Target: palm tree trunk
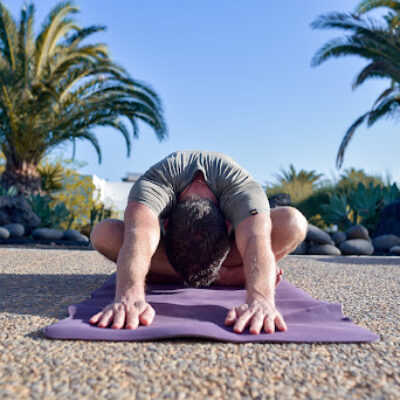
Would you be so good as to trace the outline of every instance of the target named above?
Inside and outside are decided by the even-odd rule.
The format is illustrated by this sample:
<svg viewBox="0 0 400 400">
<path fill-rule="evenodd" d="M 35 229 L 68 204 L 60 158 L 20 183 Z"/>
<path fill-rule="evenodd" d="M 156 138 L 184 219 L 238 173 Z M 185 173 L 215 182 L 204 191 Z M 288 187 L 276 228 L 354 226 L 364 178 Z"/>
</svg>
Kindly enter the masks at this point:
<svg viewBox="0 0 400 400">
<path fill-rule="evenodd" d="M 32 194 L 41 193 L 41 176 L 38 171 L 36 165 L 25 161 L 21 161 L 23 162 L 18 166 L 13 165 L 7 162 L 5 171 L 3 173 L 0 178 L 0 185 L 6 189 L 12 186 L 15 186 L 19 194 L 26 196 Z"/>
</svg>

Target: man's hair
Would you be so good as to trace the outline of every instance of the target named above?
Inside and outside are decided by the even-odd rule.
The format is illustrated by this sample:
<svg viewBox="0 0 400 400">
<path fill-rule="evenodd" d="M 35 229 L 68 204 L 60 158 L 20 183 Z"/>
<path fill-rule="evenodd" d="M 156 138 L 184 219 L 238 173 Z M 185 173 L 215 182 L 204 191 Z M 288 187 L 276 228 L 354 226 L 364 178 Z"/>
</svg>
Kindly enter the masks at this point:
<svg viewBox="0 0 400 400">
<path fill-rule="evenodd" d="M 165 237 L 165 248 L 168 259 L 174 269 L 181 277 L 185 285 L 195 287 L 210 285 L 216 278 L 219 270 L 230 249 L 230 244 L 227 227 L 224 216 L 217 205 L 206 199 L 200 198 L 189 198 L 177 204 L 170 215 Z"/>
</svg>

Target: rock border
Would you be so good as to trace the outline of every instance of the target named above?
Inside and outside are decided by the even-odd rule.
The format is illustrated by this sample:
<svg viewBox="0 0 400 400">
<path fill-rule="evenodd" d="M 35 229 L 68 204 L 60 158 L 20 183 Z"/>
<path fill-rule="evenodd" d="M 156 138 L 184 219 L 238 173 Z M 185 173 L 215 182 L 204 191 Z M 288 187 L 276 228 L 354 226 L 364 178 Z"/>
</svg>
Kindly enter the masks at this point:
<svg viewBox="0 0 400 400">
<path fill-rule="evenodd" d="M 59 249 L 82 250 L 94 250 L 92 247 L 90 242 L 76 241 L 54 240 L 37 240 L 25 238 L 12 238 L 8 239 L 0 239 L 0 247 L 34 248 L 43 249 Z"/>
<path fill-rule="evenodd" d="M 335 232 L 330 234 L 314 225 L 309 224 L 307 235 L 305 240 L 290 254 L 295 255 L 326 255 L 330 256 L 334 255 L 367 256 L 398 256 L 400 253 L 400 236 L 392 235 L 380 235 L 371 240 L 368 230 L 361 224 L 353 226 L 345 232 Z"/>
</svg>

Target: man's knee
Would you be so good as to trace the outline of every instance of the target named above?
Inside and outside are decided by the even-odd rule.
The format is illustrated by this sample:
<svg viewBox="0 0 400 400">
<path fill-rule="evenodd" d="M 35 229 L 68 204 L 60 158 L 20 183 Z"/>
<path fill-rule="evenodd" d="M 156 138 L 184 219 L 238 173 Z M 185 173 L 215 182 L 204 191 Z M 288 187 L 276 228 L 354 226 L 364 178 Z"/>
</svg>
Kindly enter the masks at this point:
<svg viewBox="0 0 400 400">
<path fill-rule="evenodd" d="M 288 207 L 290 216 L 289 219 L 290 223 L 293 228 L 297 232 L 299 236 L 299 240 L 303 241 L 306 237 L 308 228 L 308 222 L 304 215 L 298 210 L 296 208 L 292 207 Z"/>
<path fill-rule="evenodd" d="M 279 213 L 279 219 L 282 221 L 280 222 L 285 224 L 287 229 L 291 232 L 297 236 L 299 241 L 303 241 L 307 234 L 308 222 L 304 215 L 300 211 L 293 207 L 286 206 L 284 207 L 280 207 L 276 209 L 276 212 Z"/>
<path fill-rule="evenodd" d="M 90 241 L 93 247 L 97 250 L 103 247 L 104 243 L 108 242 L 110 240 L 110 236 L 112 236 L 112 231 L 117 220 L 110 218 L 108 218 L 101 221 L 95 226 L 90 235 Z"/>
</svg>

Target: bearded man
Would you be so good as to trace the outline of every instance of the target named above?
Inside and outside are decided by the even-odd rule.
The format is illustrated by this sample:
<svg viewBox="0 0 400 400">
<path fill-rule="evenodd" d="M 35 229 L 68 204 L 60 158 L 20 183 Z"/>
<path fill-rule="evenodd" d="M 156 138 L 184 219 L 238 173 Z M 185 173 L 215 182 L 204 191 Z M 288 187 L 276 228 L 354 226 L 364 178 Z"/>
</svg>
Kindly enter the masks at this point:
<svg viewBox="0 0 400 400">
<path fill-rule="evenodd" d="M 124 220 L 107 219 L 97 224 L 91 235 L 92 246 L 103 255 L 117 264 L 116 292 L 114 301 L 90 319 L 90 323 L 103 328 L 110 326 L 115 329 L 136 329 L 139 324 L 148 325 L 152 323 L 156 312 L 145 300 L 145 282 L 179 282 L 192 287 L 201 287 L 215 284 L 232 286 L 241 285 L 247 289 L 245 303 L 239 306 L 233 306 L 226 316 L 225 325 L 232 325 L 235 332 L 240 333 L 248 327 L 253 334 L 259 334 L 263 330 L 267 333 L 288 330 L 285 322 L 275 305 L 275 287 L 281 279 L 282 271 L 275 263 L 292 251 L 304 240 L 307 230 L 307 221 L 299 211 L 291 207 L 281 207 L 270 209 L 267 197 L 263 190 L 247 171 L 225 154 L 206 151 L 178 151 L 168 156 L 153 166 L 136 181 L 129 194 Z"/>
</svg>

